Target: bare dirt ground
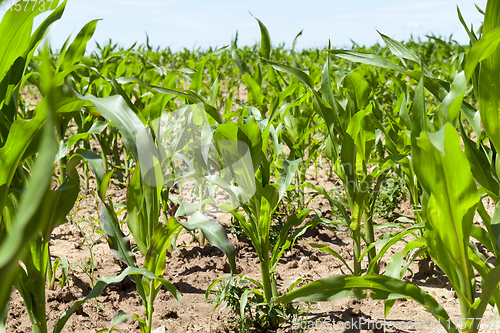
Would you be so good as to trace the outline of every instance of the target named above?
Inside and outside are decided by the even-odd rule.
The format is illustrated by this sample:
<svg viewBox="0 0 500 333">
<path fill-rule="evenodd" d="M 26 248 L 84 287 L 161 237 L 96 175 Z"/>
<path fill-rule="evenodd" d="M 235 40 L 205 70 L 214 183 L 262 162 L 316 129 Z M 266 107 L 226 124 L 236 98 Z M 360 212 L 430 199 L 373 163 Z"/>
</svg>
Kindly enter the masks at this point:
<svg viewBox="0 0 500 333">
<path fill-rule="evenodd" d="M 227 259 L 220 250 L 209 245 L 202 248 L 194 242 L 191 234 L 183 232 L 178 240 L 179 250 L 167 255 L 167 269 L 163 277 L 173 283 L 182 294 L 183 305 L 179 304 L 168 291 L 161 290 L 154 303 L 153 327 L 156 333 L 167 332 L 191 333 L 198 332 L 232 332 L 229 322 L 234 317 L 222 306 L 214 310 L 214 304 L 205 300 L 205 292 L 212 282 L 230 270 Z M 81 199 L 68 218 L 70 222 L 56 228 L 51 239 L 51 259 L 66 257 L 69 263 L 69 279 L 64 287 L 57 286 L 54 290 L 46 290 L 48 327 L 50 331 L 64 312 L 89 293 L 92 275 L 89 270 L 90 244 L 94 260 L 94 283 L 101 276 L 117 276 L 123 269 L 112 254 L 100 229 L 98 218 L 98 208 L 93 192 L 81 192 Z M 290 251 L 285 252 L 277 268 L 278 291 L 283 292 L 299 278 L 313 280 L 342 274 L 342 263 L 331 255 L 313 248 L 308 243 L 328 245 L 352 265 L 352 240 L 346 232 L 334 232 L 319 224 L 301 237 Z M 304 310 L 301 326 L 291 322 L 283 323 L 277 332 L 383 332 L 384 316 L 384 302 L 368 298 L 362 300 L 346 298 L 330 302 L 318 302 L 308 306 L 297 304 Z M 108 286 L 99 297 L 86 303 L 69 319 L 63 331 L 77 333 L 106 331 L 114 314 L 120 310 L 143 318 L 144 307 L 132 281 L 127 278 L 123 282 Z M 457 297 L 444 273 L 426 260 L 418 260 L 411 264 L 404 281 L 417 285 L 435 298 L 445 309 L 453 320 L 459 322 L 461 316 Z M 419 304 L 411 300 L 401 299 L 396 302 L 385 322 L 386 332 L 445 332 L 437 320 Z M 258 257 L 248 240 L 240 241 L 231 234 L 231 240 L 236 247 L 237 272 L 260 281 Z M 31 324 L 19 292 L 13 290 L 8 313 L 6 332 L 18 333 L 31 332 Z M 309 171 L 308 180 L 314 185 L 329 190 L 340 187 L 320 169 L 317 175 Z M 317 196 L 309 205 L 325 218 L 333 219 L 332 209 L 326 199 Z M 402 200 L 392 218 L 402 216 L 411 219 L 413 215 L 410 203 Z M 107 192 L 115 204 L 122 203 L 126 200 L 126 189 L 114 187 Z M 30 102 L 30 110 L 42 100 L 38 92 L 23 88 L 23 98 Z M 123 332 L 139 332 L 139 326 L 135 318 L 116 327 Z M 241 85 L 234 97 L 232 109 L 238 109 L 237 101 L 247 101 L 247 90 Z M 405 243 L 401 242 L 391 248 L 382 261 L 382 269 L 390 260 L 392 254 L 403 250 Z M 228 229 L 231 219 L 230 215 L 218 215 L 217 220 Z M 487 331 L 488 321 L 494 317 L 490 307 L 484 316 L 486 325 L 481 326 L 483 331 Z M 494 208 L 493 201 L 486 199 L 485 206 L 491 215 Z M 140 253 L 136 253 L 138 264 L 142 265 L 143 259 Z M 90 188 L 95 190 L 95 183 L 91 179 Z M 500 331 L 498 323 L 491 332 Z M 378 236 L 388 229 L 377 230 Z M 480 219 L 476 215 L 476 223 L 480 225 Z M 59 271 L 56 281 L 62 277 Z M 122 212 L 118 219 L 125 218 Z M 128 230 L 124 222 L 124 231 Z"/>
<path fill-rule="evenodd" d="M 210 284 L 223 274 L 229 272 L 229 266 L 223 253 L 210 245 L 202 247 L 193 242 L 191 233 L 183 232 L 178 239 L 179 250 L 167 255 L 167 268 L 164 278 L 173 283 L 182 294 L 184 304 L 180 305 L 168 292 L 161 290 L 154 304 L 155 311 L 153 321 L 156 332 L 215 332 L 231 332 L 229 322 L 232 317 L 222 306 L 213 310 L 214 304 L 205 301 L 205 293 Z M 87 268 L 90 256 L 88 244 L 93 244 L 92 251 L 94 258 L 95 278 L 118 275 L 123 269 L 110 251 L 103 235 L 99 232 L 98 215 L 94 198 L 90 192 L 81 194 L 81 199 L 69 218 L 70 222 L 58 227 L 53 234 L 51 242 L 51 254 L 54 259 L 66 256 L 70 265 L 68 282 L 62 289 L 59 285 L 53 290 L 47 290 L 47 308 L 48 324 L 50 331 L 62 314 L 73 305 L 75 301 L 86 296 L 90 290 L 90 272 Z M 306 243 L 317 243 L 327 245 L 342 255 L 351 266 L 352 262 L 352 240 L 346 232 L 332 232 L 323 225 L 318 224 L 297 241 L 292 250 L 285 252 L 277 268 L 277 281 L 281 293 L 299 278 L 314 280 L 341 274 L 342 263 L 331 255 L 313 248 Z M 304 309 L 302 330 L 291 322 L 282 324 L 277 332 L 383 332 L 384 312 L 383 301 L 367 298 L 362 300 L 346 298 L 335 301 L 315 303 L 307 310 L 304 304 L 296 304 Z M 121 283 L 109 285 L 99 297 L 86 303 L 68 321 L 63 331 L 76 333 L 93 332 L 108 328 L 113 315 L 120 310 L 143 317 L 144 307 L 132 281 L 127 278 Z M 453 319 L 461 317 L 457 298 L 443 273 L 424 260 L 416 260 L 404 280 L 420 287 L 432 295 L 446 310 Z M 431 314 L 412 300 L 397 300 L 387 319 L 388 332 L 441 332 L 445 331 Z M 248 241 L 229 235 L 236 248 L 238 273 L 260 280 L 260 269 L 257 255 Z M 31 324 L 19 292 L 14 291 L 9 308 L 6 332 L 18 333 L 31 332 Z M 318 174 L 308 176 L 308 180 L 314 185 L 330 190 L 334 187 L 334 182 L 320 169 Z M 317 197 L 308 204 L 324 217 L 333 218 L 329 204 L 324 198 Z M 408 201 L 402 201 L 392 217 L 404 216 L 412 219 L 412 209 Z M 139 332 L 139 324 L 134 318 L 116 327 L 123 332 Z M 108 192 L 116 204 L 126 200 L 126 190 L 115 187 Z M 382 261 L 382 271 L 393 253 L 403 251 L 404 243 L 400 242 L 389 251 Z M 217 217 L 221 224 L 228 227 L 231 221 L 229 215 L 221 215 Z M 493 318 L 492 311 L 488 310 L 484 318 Z M 139 266 L 143 260 L 137 252 Z M 83 241 L 85 235 L 94 238 L 87 238 L 88 242 Z M 91 189 L 96 184 L 91 181 Z"/>
</svg>

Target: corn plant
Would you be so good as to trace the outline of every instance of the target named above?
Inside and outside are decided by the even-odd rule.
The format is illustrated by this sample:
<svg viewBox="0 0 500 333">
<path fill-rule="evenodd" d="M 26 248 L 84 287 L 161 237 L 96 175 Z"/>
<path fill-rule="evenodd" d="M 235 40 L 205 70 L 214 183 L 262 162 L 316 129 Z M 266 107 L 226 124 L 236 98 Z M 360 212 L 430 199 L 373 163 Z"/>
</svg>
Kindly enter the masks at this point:
<svg viewBox="0 0 500 333">
<path fill-rule="evenodd" d="M 330 61 L 328 57 L 322 73 L 321 90 L 316 90 L 313 79 L 303 71 L 289 66 L 269 61 L 272 67 L 279 71 L 293 75 L 313 94 L 313 108 L 323 119 L 323 124 L 326 128 L 327 146 L 336 173 L 343 183 L 350 213 L 341 201 L 331 197 L 323 190 L 306 183 L 300 186 L 310 187 L 328 198 L 331 204 L 339 210 L 345 220 L 344 224 L 349 228 L 354 242 L 354 259 L 353 268 L 348 267 L 354 276 L 362 274 L 361 261 L 366 254 L 370 265 L 365 272 L 378 272 L 378 261 L 388 248 L 406 234 L 422 227 L 419 223 L 414 228 L 397 233 L 390 238 L 376 243 L 373 218 L 378 193 L 388 174 L 395 164 L 392 158 L 383 156 L 383 151 L 377 148 L 378 153 L 372 157 L 374 148 L 381 145 L 380 136 L 382 126 L 381 119 L 376 118 L 379 111 L 377 103 L 369 103 L 370 87 L 359 73 L 350 73 L 343 78 L 344 85 L 350 96 L 343 107 L 334 97 L 330 80 Z M 339 258 L 340 256 L 334 251 L 315 244 L 314 246 L 323 249 Z M 361 240 L 367 242 L 368 251 L 361 252 Z M 375 246 L 381 244 L 386 245 L 378 253 Z M 373 168 L 369 168 L 370 165 L 377 165 Z"/>
<path fill-rule="evenodd" d="M 59 5 L 55 2 L 56 8 L 31 36 L 33 18 L 41 12 L 42 3 L 29 4 L 34 10 L 20 11 L 10 11 L 4 16 L 0 28 L 9 32 L 5 35 L 5 45 L 9 45 L 11 39 L 18 41 L 17 47 L 3 49 L 2 71 L 8 71 L 1 82 L 7 95 L 2 96 L 3 154 L 3 194 L 1 198 L 2 210 L 2 256 L 4 260 L 1 271 L 6 283 L 2 285 L 2 310 L 6 307 L 12 284 L 20 291 L 35 332 L 47 332 L 45 305 L 45 288 L 47 275 L 51 269 L 49 242 L 50 236 L 54 228 L 65 221 L 65 216 L 73 206 L 79 191 L 79 178 L 75 170 L 81 158 L 77 156 L 65 159 L 66 146 L 59 144 L 59 151 L 56 150 L 57 142 L 53 136 L 55 123 L 58 129 L 64 128 L 72 112 L 79 111 L 84 103 L 67 92 L 70 89 L 61 82 L 61 76 L 53 67 L 47 48 L 37 57 L 32 56 L 36 47 L 43 37 L 48 26 L 61 17 L 66 1 Z M 32 120 L 17 119 L 16 103 L 19 89 L 29 77 L 40 90 L 44 98 L 36 108 Z M 106 284 L 106 277 L 97 282 L 96 287 L 87 298 L 65 313 L 57 323 L 54 332 L 60 332 L 69 317 L 79 306 L 89 299 L 98 296 Z M 54 168 L 53 163 L 64 159 L 60 188 L 53 190 L 49 188 Z M 33 66 L 33 71 L 23 77 L 27 64 L 33 58 L 39 62 Z M 126 272 L 113 281 L 120 281 L 130 272 Z M 72 56 L 83 55 L 83 51 L 71 52 Z M 27 187 L 23 194 L 14 188 Z M 58 141 L 62 141 L 64 130 L 58 134 Z M 36 141 L 41 138 L 41 148 L 37 148 Z M 149 271 L 139 271 L 155 278 Z M 19 267 L 18 259 L 23 260 L 23 267 Z M 81 49 L 81 45 L 72 44 L 72 47 Z M 26 171 L 32 171 L 30 178 Z M 80 39 L 73 43 L 83 43 Z M 7 65 L 15 59 L 12 66 Z"/>
<path fill-rule="evenodd" d="M 128 216 L 127 223 L 140 251 L 146 256 L 145 267 L 160 277 L 146 275 L 141 279 L 133 278 L 137 285 L 137 289 L 144 303 L 146 319 L 142 319 L 134 315 L 139 322 L 142 332 L 151 332 L 152 326 L 153 302 L 162 284 L 178 296 L 176 289 L 169 283 L 161 278 L 165 269 L 166 250 L 172 243 L 171 236 L 178 231 L 180 225 L 176 219 L 164 216 L 162 224 L 160 217 L 165 214 L 168 207 L 168 187 L 163 188 L 168 183 L 161 165 L 165 160 L 165 155 L 161 152 L 162 144 L 160 136 L 153 138 L 148 135 L 154 130 L 143 123 L 136 113 L 129 97 L 115 80 L 110 80 L 118 94 L 110 97 L 100 98 L 90 95 L 83 96 L 75 92 L 79 99 L 92 102 L 99 113 L 109 121 L 113 123 L 122 134 L 129 150 L 137 163 L 135 170 L 128 184 L 127 199 Z M 130 246 L 128 238 L 124 236 L 119 226 L 112 204 L 105 202 L 105 189 L 109 180 L 111 170 L 104 172 L 105 168 L 103 164 L 96 165 L 95 158 L 91 158 L 92 166 L 99 179 L 100 195 L 104 208 L 100 218 L 103 229 L 108 235 L 111 248 L 117 257 L 130 267 L 136 266 L 134 257 L 130 251 Z M 235 266 L 234 261 L 234 248 L 220 225 L 216 221 L 212 221 L 195 214 L 190 220 L 181 224 L 189 230 L 200 229 L 206 237 L 208 241 L 217 246 L 227 254 L 233 270 Z M 139 81 L 149 89 L 155 90 L 160 94 L 179 94 L 191 98 L 188 94 L 157 87 L 152 87 Z M 128 83 L 136 80 L 122 78 L 121 82 Z M 151 156 L 144 152 L 152 152 Z M 215 110 L 212 106 L 209 110 Z"/>
<path fill-rule="evenodd" d="M 5 278 L 1 292 L 0 303 L 1 311 L 5 311 L 13 283 L 19 289 L 24 299 L 35 332 L 46 332 L 45 295 L 45 283 L 50 260 L 48 249 L 48 242 L 51 231 L 60 222 L 61 215 L 52 215 L 54 209 L 61 209 L 62 217 L 66 208 L 73 205 L 71 195 L 65 203 L 50 200 L 60 195 L 49 190 L 55 154 L 55 139 L 52 135 L 55 114 L 62 111 L 64 105 L 56 102 L 59 91 L 50 78 L 50 72 L 44 82 L 44 91 L 46 98 L 37 108 L 35 115 L 30 121 L 18 118 L 17 107 L 19 89 L 28 77 L 25 73 L 27 65 L 32 58 L 36 48 L 43 38 L 48 27 L 60 18 L 65 7 L 65 1 L 60 6 L 57 0 L 54 4 L 56 9 L 48 16 L 32 34 L 33 20 L 39 14 L 49 9 L 37 4 L 28 4 L 32 10 L 24 11 L 10 11 L 4 15 L 0 27 L 2 38 L 0 74 L 2 121 L 1 141 L 2 145 L 2 167 L 0 203 L 0 223 L 2 244 L 1 251 L 3 260 L 1 266 L 2 274 Z M 18 186 L 26 186 L 28 179 L 32 184 L 24 195 L 12 190 Z M 39 153 L 29 178 L 22 168 L 24 164 L 29 170 L 33 162 L 32 155 Z M 36 139 L 42 137 L 42 147 L 37 147 Z M 22 258 L 25 266 L 20 268 L 18 262 Z M 27 274 L 33 275 L 28 281 Z M 0 327 L 4 327 L 3 321 Z"/>
<path fill-rule="evenodd" d="M 412 118 L 412 166 L 423 188 L 422 217 L 426 224 L 425 239 L 429 255 L 447 275 L 458 296 L 463 320 L 461 328 L 463 332 L 479 332 L 482 317 L 488 304 L 498 306 L 498 284 L 500 280 L 497 266 L 491 266 L 470 241 L 471 236 L 479 240 L 498 257 L 496 232 L 494 226 L 498 217 L 496 209 L 491 219 L 485 212 L 483 208 L 480 212 L 487 230 L 473 226 L 473 217 L 477 208 L 482 206 L 476 181 L 480 184 L 486 193 L 490 193 L 494 200 L 498 198 L 495 184 L 488 172 L 488 156 L 483 149 L 482 143 L 478 142 L 479 150 L 471 140 L 464 137 L 466 152 L 460 147 L 459 136 L 454 126 L 461 111 L 468 119 L 474 120 L 472 108 L 462 102 L 465 89 L 464 83 L 476 74 L 473 69 L 482 61 L 477 77 L 479 106 L 486 133 L 494 146 L 498 126 L 497 113 L 496 81 L 498 77 L 493 74 L 500 70 L 495 62 L 498 58 L 498 28 L 498 4 L 494 1 L 488 1 L 483 28 L 483 37 L 473 45 L 466 60 L 465 72 L 457 76 L 432 123 L 428 119 L 424 91 L 426 83 L 434 93 L 438 91 L 424 71 L 415 95 Z M 339 297 L 344 283 L 353 288 L 369 289 L 385 299 L 392 299 L 390 294 L 401 287 L 385 288 L 384 283 L 393 279 L 388 276 L 352 278 L 341 276 L 318 281 L 282 297 L 277 301 L 333 299 Z M 458 332 L 457 328 L 450 324 L 446 314 L 436 301 L 414 286 L 406 285 L 404 296 L 411 298 L 423 305 L 437 318 L 448 332 Z M 476 298 L 477 285 L 474 268 L 482 277 L 480 298 Z M 466 136 L 461 124 L 461 134 Z M 371 286 L 367 285 L 365 279 L 370 281 Z M 320 286 L 330 291 L 321 291 Z M 486 162 L 481 167 L 479 161 Z"/>
<path fill-rule="evenodd" d="M 246 202 L 241 204 L 245 215 L 235 210 L 231 212 L 241 225 L 245 233 L 250 239 L 257 252 L 260 264 L 260 273 L 262 281 L 250 280 L 256 285 L 257 289 L 247 289 L 244 293 L 247 297 L 249 293 L 255 294 L 268 309 L 264 311 L 273 313 L 271 301 L 279 295 L 278 294 L 275 272 L 278 263 L 284 251 L 291 247 L 295 239 L 310 226 L 308 224 L 291 232 L 291 229 L 301 225 L 307 216 L 309 210 L 303 210 L 298 213 L 289 216 L 282 229 L 275 244 L 271 247 L 270 232 L 272 218 L 288 188 L 294 179 L 299 160 L 289 161 L 284 158 L 271 162 L 264 156 L 255 177 L 256 190 L 253 196 Z M 280 318 L 275 311 L 269 318 L 270 327 L 277 328 L 280 323 Z M 226 134 L 237 136 L 240 140 L 243 136 L 241 129 L 229 130 L 229 125 Z M 213 286 L 226 276 L 223 276 L 212 284 L 207 290 L 207 299 Z M 274 173 L 277 180 L 274 184 L 270 182 L 269 176 Z M 244 318 L 246 305 L 242 303 L 240 315 Z M 217 301 L 217 306 L 226 295 L 223 291 Z M 252 131 L 255 135 L 260 133 L 258 129 L 254 127 Z M 231 284 L 231 280 L 226 284 L 227 289 Z M 240 301 L 246 303 L 246 297 Z M 253 126 L 257 126 L 253 120 Z"/>
<path fill-rule="evenodd" d="M 300 101 L 305 100 L 305 96 L 299 98 L 301 86 L 296 84 L 287 91 L 282 91 L 282 85 L 278 80 L 275 70 L 258 60 L 252 76 L 246 63 L 250 60 L 240 56 L 235 39 L 233 43 L 232 58 L 241 75 L 243 83 L 248 87 L 249 97 L 241 115 L 233 121 L 218 125 L 214 133 L 215 143 L 219 151 L 225 150 L 233 153 L 224 156 L 228 161 L 239 155 L 242 150 L 237 143 L 241 141 L 251 157 L 247 171 L 234 171 L 239 175 L 246 173 L 240 180 L 240 185 L 244 188 L 253 182 L 255 190 L 253 194 L 244 199 L 237 191 L 228 186 L 223 187 L 238 198 L 241 208 L 229 210 L 240 224 L 245 233 L 250 239 L 259 256 L 261 281 L 252 280 L 257 289 L 245 288 L 239 311 L 243 322 L 248 308 L 246 302 L 251 292 L 262 304 L 257 304 L 257 312 L 267 313 L 266 318 L 258 317 L 269 323 L 271 327 L 277 328 L 283 317 L 271 302 L 278 294 L 275 272 L 279 260 L 283 252 L 291 247 L 296 238 L 310 226 L 314 221 L 291 232 L 292 228 L 301 226 L 309 211 L 299 208 L 299 212 L 288 217 L 275 244 L 271 246 L 270 235 L 272 219 L 289 187 L 297 180 L 296 176 L 309 136 L 316 129 L 306 129 L 313 117 L 311 112 L 300 115 Z M 271 51 L 271 42 L 267 29 L 261 21 L 257 19 L 261 32 L 260 54 L 264 60 L 269 59 Z M 280 95 L 279 99 L 275 97 L 272 101 L 268 116 L 264 106 L 268 94 L 264 92 L 264 82 L 266 77 L 263 73 L 264 65 L 270 68 L 266 79 Z M 291 155 L 295 160 L 289 160 L 283 156 L 282 144 L 278 138 L 284 136 L 292 151 Z M 231 278 L 225 285 L 224 291 L 218 295 L 216 306 L 227 296 L 232 282 Z M 280 117 L 288 124 L 287 128 L 288 134 L 284 134 L 281 126 L 272 122 Z M 278 110 L 278 100 L 285 99 L 293 103 Z M 223 276 L 215 281 L 207 290 L 207 299 L 213 286 L 227 276 Z M 300 143 L 295 146 L 291 143 L 300 136 Z M 296 101 L 289 95 L 294 93 L 297 89 Z M 224 116 L 229 118 L 235 113 L 229 113 Z M 289 114 L 290 106 L 294 111 Z M 225 162 L 230 165 L 235 162 Z M 272 146 L 268 143 L 271 138 Z M 270 179 L 274 175 L 274 182 Z M 301 119 L 302 123 L 296 122 Z M 317 147 L 310 150 L 314 151 Z"/>
</svg>

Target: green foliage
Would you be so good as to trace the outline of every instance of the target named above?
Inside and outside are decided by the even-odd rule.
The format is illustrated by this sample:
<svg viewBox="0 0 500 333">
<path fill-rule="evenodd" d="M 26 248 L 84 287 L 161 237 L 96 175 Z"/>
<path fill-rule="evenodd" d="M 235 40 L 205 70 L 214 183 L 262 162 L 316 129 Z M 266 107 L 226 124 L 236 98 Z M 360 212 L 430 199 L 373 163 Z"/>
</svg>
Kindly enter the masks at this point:
<svg viewBox="0 0 500 333">
<path fill-rule="evenodd" d="M 470 48 L 434 36 L 402 43 L 379 33 L 386 46 L 355 46 L 351 49 L 295 50 L 296 38 L 291 50 L 272 45 L 270 33 L 263 22 L 256 18 L 262 40 L 259 45 L 238 47 L 236 35 L 229 48 L 202 50 L 153 50 L 149 43 L 124 49 L 110 42 L 87 54 L 88 44 L 98 26 L 98 19 L 88 23 L 56 53 L 47 46 L 35 53 L 48 28 L 61 17 L 67 2 L 54 1 L 47 17 L 33 30 L 33 20 L 40 12 L 41 2 L 29 2 L 27 11 L 7 11 L 0 22 L 0 271 L 0 310 L 6 309 L 13 285 L 23 297 L 35 332 L 46 332 L 45 286 L 55 287 L 55 271 L 62 269 L 61 287 L 66 281 L 68 266 L 63 257 L 51 263 L 49 240 L 54 228 L 66 222 L 82 187 L 95 193 L 100 225 L 81 233 L 91 257 L 83 268 L 90 276 L 92 292 L 65 312 L 52 332 L 60 332 L 76 308 L 99 295 L 105 286 L 130 275 L 145 306 L 145 317 L 118 312 L 107 330 L 134 317 L 143 333 L 152 331 L 153 301 L 163 286 L 181 303 L 181 293 L 162 277 L 166 269 L 166 251 L 176 249 L 175 239 L 181 229 L 199 230 L 201 237 L 226 253 L 232 272 L 219 278 L 208 288 L 207 297 L 214 285 L 220 282 L 215 305 L 225 301 L 241 331 L 257 325 L 273 330 L 301 312 L 291 301 L 325 301 L 347 296 L 364 298 L 368 289 L 374 298 L 384 299 L 386 316 L 397 298 L 404 297 L 417 301 L 444 323 L 449 316 L 433 298 L 418 287 L 402 282 L 412 260 L 426 252 L 445 273 L 458 295 L 463 318 L 482 318 L 488 304 L 497 307 L 500 301 L 498 266 L 496 260 L 500 254 L 500 165 L 497 152 L 500 146 L 499 101 L 499 3 L 491 0 L 486 7 L 484 24 L 477 36 L 458 14 L 471 40 Z M 331 230 L 345 230 L 353 240 L 353 265 L 327 245 L 309 244 L 340 259 L 349 275 L 329 277 L 280 295 L 274 274 L 281 257 L 305 231 L 320 222 Z M 229 232 L 249 239 L 259 258 L 260 281 L 242 277 L 236 282 L 236 255 L 223 226 L 205 214 L 214 209 L 234 215 Z M 118 276 L 95 279 L 92 247 L 101 228 L 111 251 L 127 268 Z M 406 228 L 390 219 L 401 198 L 409 198 L 414 214 L 413 224 Z M 309 180 L 312 165 L 317 178 L 319 165 L 325 165 L 341 188 L 328 191 Z M 127 187 L 123 221 L 106 191 L 111 185 Z M 329 221 L 310 202 L 321 197 L 328 201 L 336 217 Z M 398 242 L 406 243 L 403 251 L 395 254 L 384 272 L 379 260 Z M 34 106 L 20 96 L 23 89 L 39 92 L 40 102 Z M 489 196 L 497 207 L 490 217 L 481 200 Z M 494 264 L 476 249 L 476 240 L 494 255 Z M 478 322 L 468 321 L 469 331 L 478 332 Z M 143 269 L 137 266 L 136 255 L 145 256 Z M 484 223 L 479 226 L 472 223 L 476 211 Z M 96 189 L 89 189 L 90 177 L 96 178 Z M 376 229 L 392 229 L 379 237 Z M 131 234 L 123 232 L 125 222 Z"/>
</svg>

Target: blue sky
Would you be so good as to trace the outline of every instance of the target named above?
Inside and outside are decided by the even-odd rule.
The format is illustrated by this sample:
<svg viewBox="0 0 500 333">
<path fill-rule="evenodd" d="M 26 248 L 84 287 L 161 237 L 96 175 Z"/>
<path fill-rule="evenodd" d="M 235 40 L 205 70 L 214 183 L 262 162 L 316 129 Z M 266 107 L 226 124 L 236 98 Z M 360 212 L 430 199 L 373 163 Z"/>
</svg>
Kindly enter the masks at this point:
<svg viewBox="0 0 500 333">
<path fill-rule="evenodd" d="M 453 0 L 412 0 L 396 0 L 308 1 L 289 1 L 257 0 L 252 2 L 232 0 L 213 1 L 201 0 L 188 1 L 168 0 L 164 1 L 148 0 L 91 0 L 83 1 L 69 0 L 63 17 L 50 34 L 52 47 L 58 48 L 70 34 L 75 35 L 91 19 L 103 19 L 98 23 L 94 39 L 100 43 L 105 42 L 110 38 L 124 47 L 129 47 L 136 41 L 145 44 L 147 31 L 152 46 L 171 47 L 174 51 L 185 47 L 190 48 L 194 46 L 203 48 L 227 45 L 238 30 L 240 45 L 250 45 L 260 40 L 260 31 L 257 23 L 249 11 L 266 25 L 270 33 L 273 45 L 284 42 L 289 48 L 295 36 L 302 29 L 303 34 L 298 44 L 298 48 L 325 47 L 330 38 L 334 47 L 350 47 L 351 39 L 359 44 L 370 45 L 381 41 L 375 29 L 398 40 L 408 40 L 411 36 L 425 38 L 426 34 L 449 37 L 452 33 L 454 39 L 464 44 L 468 42 L 467 36 L 458 18 L 456 9 L 458 5 L 467 23 L 479 27 L 482 16 L 476 9 L 473 1 Z M 487 0 L 477 0 L 476 4 L 484 10 Z"/>
</svg>

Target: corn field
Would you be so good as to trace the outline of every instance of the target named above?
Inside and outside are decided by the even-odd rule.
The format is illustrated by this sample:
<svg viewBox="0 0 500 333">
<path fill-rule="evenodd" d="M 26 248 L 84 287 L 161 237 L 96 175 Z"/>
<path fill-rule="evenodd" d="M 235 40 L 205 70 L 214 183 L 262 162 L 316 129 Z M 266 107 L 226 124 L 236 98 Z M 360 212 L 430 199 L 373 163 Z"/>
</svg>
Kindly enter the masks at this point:
<svg viewBox="0 0 500 333">
<path fill-rule="evenodd" d="M 298 33 L 291 48 L 274 44 L 264 22 L 255 17 L 255 32 L 261 39 L 257 45 L 238 47 L 238 34 L 222 49 L 174 51 L 135 44 L 126 49 L 110 41 L 91 52 L 89 42 L 99 25 L 97 19 L 89 22 L 57 51 L 43 41 L 48 29 L 64 15 L 66 1 L 17 1 L 3 16 L 0 27 L 0 332 L 29 327 L 34 332 L 171 332 L 158 301 L 169 298 L 183 307 L 187 286 L 180 277 L 206 270 L 199 292 L 215 311 L 227 311 L 227 332 L 302 332 L 313 329 L 306 316 L 315 304 L 333 307 L 343 298 L 379 304 L 382 321 L 390 317 L 406 299 L 427 314 L 436 331 L 465 332 L 494 331 L 500 303 L 500 204 L 500 165 L 496 150 L 500 143 L 500 1 L 488 0 L 482 27 L 469 27 L 458 9 L 458 18 L 471 40 L 468 46 L 434 35 L 425 40 L 397 41 L 379 32 L 385 45 L 334 48 L 297 50 L 295 46 L 302 33 Z M 459 312 L 458 320 L 448 311 L 443 299 L 434 295 L 422 284 L 414 283 L 418 268 L 444 281 L 440 288 L 451 290 Z M 76 262 L 54 250 L 64 227 L 76 230 L 79 246 L 89 253 L 85 262 Z M 124 284 L 137 299 L 135 313 L 107 308 L 103 300 Z M 102 319 L 91 328 L 77 327 L 86 305 L 97 311 L 113 312 L 112 318 Z M 56 309 L 47 305 L 55 290 L 63 295 L 76 280 L 84 284 L 81 295 L 72 294 Z M 284 270 L 306 262 L 310 271 L 323 270 L 283 283 Z M 113 259 L 111 274 L 97 274 L 99 243 Z M 222 257 L 215 267 L 186 268 L 191 258 L 206 256 Z M 23 326 L 12 315 L 14 299 L 22 300 Z M 82 223 L 82 202 L 90 203 L 95 219 Z M 251 270 L 242 269 L 243 251 L 253 260 Z M 33 25 L 36 16 L 49 13 L 39 25 Z M 400 207 L 404 202 L 409 208 L 404 214 Z"/>
</svg>

